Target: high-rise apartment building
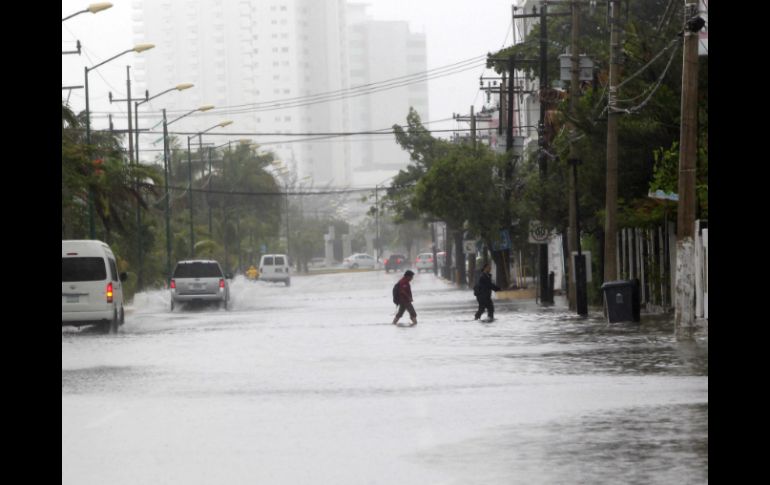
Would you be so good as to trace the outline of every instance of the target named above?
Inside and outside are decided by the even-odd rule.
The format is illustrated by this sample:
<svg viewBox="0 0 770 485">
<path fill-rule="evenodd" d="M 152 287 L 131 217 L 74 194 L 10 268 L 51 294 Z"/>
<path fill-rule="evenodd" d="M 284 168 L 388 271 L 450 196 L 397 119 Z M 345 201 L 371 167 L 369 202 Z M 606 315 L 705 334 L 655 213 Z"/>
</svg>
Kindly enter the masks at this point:
<svg viewBox="0 0 770 485">
<path fill-rule="evenodd" d="M 266 150 L 271 150 L 301 177 L 310 175 L 315 183 L 341 186 L 353 184 L 354 169 L 403 168 L 409 159 L 389 138 L 387 142 L 346 138 L 308 140 L 309 136 L 286 137 L 279 134 L 356 131 L 388 127 L 395 122 L 403 122 L 411 104 L 427 119 L 427 85 L 423 83 L 365 96 L 349 97 L 346 92 L 350 87 L 423 71 L 426 65 L 424 35 L 410 33 L 406 22 L 377 22 L 366 19 L 362 6 L 348 6 L 344 0 L 138 0 L 133 4 L 135 42 L 153 42 L 156 46 L 152 56 L 142 56 L 134 70 L 137 84 L 152 95 L 182 82 L 193 82 L 196 86 L 181 96 L 168 95 L 151 102 L 141 111 L 156 113 L 165 107 L 172 118 L 203 104 L 213 104 L 217 109 L 187 118 L 172 127 L 174 131 L 204 130 L 225 119 L 236 121 L 224 131 L 235 133 L 261 133 L 254 136 L 237 135 L 232 139 L 251 138 Z M 228 139 L 218 136 L 210 140 L 218 144 Z M 325 93 L 336 93 L 331 102 Z"/>
<path fill-rule="evenodd" d="M 429 120 L 427 81 L 419 82 L 419 77 L 410 75 L 426 72 L 427 68 L 425 34 L 410 32 L 407 22 L 397 21 L 375 21 L 365 15 L 366 4 L 350 3 L 348 7 L 348 24 L 350 79 L 351 86 L 366 86 L 381 81 L 392 80 L 385 84 L 392 88 L 364 96 L 350 98 L 351 124 L 355 131 L 368 131 L 390 128 L 395 122 L 404 125 L 410 106 L 415 108 L 424 122 Z M 367 143 L 351 143 L 352 163 L 358 180 L 367 180 L 366 173 L 399 170 L 408 163 L 408 154 L 393 142 L 393 136 L 371 136 Z"/>
</svg>

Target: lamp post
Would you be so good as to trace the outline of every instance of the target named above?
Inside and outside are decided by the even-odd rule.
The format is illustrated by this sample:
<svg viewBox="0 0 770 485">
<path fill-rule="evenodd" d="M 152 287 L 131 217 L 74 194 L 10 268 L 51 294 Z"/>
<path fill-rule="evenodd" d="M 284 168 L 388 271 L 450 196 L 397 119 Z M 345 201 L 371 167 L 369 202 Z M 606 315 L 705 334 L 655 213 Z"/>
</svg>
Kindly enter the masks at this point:
<svg viewBox="0 0 770 485">
<path fill-rule="evenodd" d="M 95 3 L 91 4 L 85 9 L 74 13 L 62 19 L 62 23 L 63 22 L 73 17 L 82 13 L 90 12 L 95 14 L 103 10 L 109 9 L 113 6 L 112 3 L 106 2 L 101 2 L 99 3 Z"/>
<path fill-rule="evenodd" d="M 162 109 L 163 115 L 163 142 L 164 166 L 165 209 L 166 229 L 166 252 L 167 250 L 166 267 L 167 281 L 169 281 L 171 276 L 171 255 L 172 251 L 171 246 L 170 211 L 170 200 L 168 183 L 170 162 L 168 155 L 168 126 L 177 121 L 198 111 L 207 111 L 215 107 L 212 105 L 204 105 L 194 109 L 175 119 L 170 122 L 166 122 L 166 109 Z"/>
<path fill-rule="evenodd" d="M 91 146 L 90 112 L 88 76 L 89 72 L 129 52 L 135 52 L 139 53 L 154 48 L 154 44 L 144 43 L 146 44 L 137 44 L 134 48 L 126 50 L 90 68 L 84 66 L 85 78 L 86 110 L 86 140 L 87 148 L 90 156 Z M 94 211 L 93 202 L 93 192 L 89 188 L 88 201 L 89 225 L 89 232 L 91 240 L 96 238 L 95 231 Z"/>
<path fill-rule="evenodd" d="M 180 91 L 194 87 L 194 84 L 190 83 L 182 83 L 175 86 L 150 97 L 148 91 L 145 92 L 145 99 L 140 101 L 135 101 L 134 106 L 134 116 L 135 138 L 134 144 L 137 164 L 139 160 L 139 133 L 140 135 L 138 124 L 138 107 L 143 104 L 148 102 L 174 90 Z"/>
<path fill-rule="evenodd" d="M 275 175 L 277 175 L 284 181 L 284 189 L 286 213 L 286 244 L 287 256 L 291 258 L 290 254 L 289 213 L 288 186 L 289 181 L 288 177 L 290 172 L 281 160 L 276 160 L 270 163 L 275 167 Z"/>
<path fill-rule="evenodd" d="M 194 258 L 195 254 L 194 243 L 194 227 L 193 204 L 192 177 L 192 164 L 190 142 L 193 137 L 198 136 L 200 142 L 202 139 L 202 135 L 218 127 L 224 127 L 234 123 L 230 119 L 219 123 L 207 129 L 187 137 L 188 155 L 188 163 L 189 189 L 188 187 L 189 199 L 190 225 L 190 257 Z M 202 155 L 202 149 L 200 151 Z"/>
</svg>

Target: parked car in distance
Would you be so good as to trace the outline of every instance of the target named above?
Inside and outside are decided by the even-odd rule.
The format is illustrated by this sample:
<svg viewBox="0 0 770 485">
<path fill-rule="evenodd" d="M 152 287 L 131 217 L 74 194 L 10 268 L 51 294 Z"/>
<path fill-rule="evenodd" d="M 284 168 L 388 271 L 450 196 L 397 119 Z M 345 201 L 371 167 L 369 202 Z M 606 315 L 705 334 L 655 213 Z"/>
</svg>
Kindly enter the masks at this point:
<svg viewBox="0 0 770 485">
<path fill-rule="evenodd" d="M 425 271 L 433 271 L 434 266 L 433 253 L 421 253 L 417 255 L 415 261 L 415 265 L 418 272 Z"/>
<path fill-rule="evenodd" d="M 393 253 L 389 257 L 385 259 L 384 265 L 386 273 L 392 270 L 397 271 L 411 267 L 407 257 L 401 254 Z"/>
<path fill-rule="evenodd" d="M 170 282 L 171 306 L 172 311 L 178 304 L 194 302 L 201 303 L 214 303 L 220 308 L 228 309 L 230 297 L 228 280 L 233 278 L 231 274 L 224 274 L 219 263 L 214 260 L 182 260 L 177 263 Z"/>
<path fill-rule="evenodd" d="M 366 268 L 375 268 L 375 259 L 371 256 L 367 254 L 361 253 L 357 253 L 349 256 L 343 260 L 343 267 L 351 269 Z"/>
<path fill-rule="evenodd" d="M 122 282 L 128 278 L 125 272 L 118 273 L 116 259 L 109 245 L 99 240 L 62 240 L 62 326 L 100 325 L 106 333 L 116 333 L 119 325 L 124 323 L 125 318 Z"/>
<path fill-rule="evenodd" d="M 266 254 L 261 257 L 259 270 L 260 272 L 260 279 L 264 281 L 279 282 L 283 282 L 286 286 L 290 286 L 290 269 L 288 256 L 284 254 Z"/>
</svg>

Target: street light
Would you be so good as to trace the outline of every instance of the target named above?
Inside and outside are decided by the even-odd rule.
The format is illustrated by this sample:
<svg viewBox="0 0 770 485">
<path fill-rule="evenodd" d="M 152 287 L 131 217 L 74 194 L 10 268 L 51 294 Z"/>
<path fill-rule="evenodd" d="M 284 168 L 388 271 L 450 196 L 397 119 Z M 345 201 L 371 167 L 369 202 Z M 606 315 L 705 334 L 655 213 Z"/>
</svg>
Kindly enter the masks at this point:
<svg viewBox="0 0 770 485">
<path fill-rule="evenodd" d="M 213 226 L 211 204 L 211 191 L 212 169 L 212 151 L 226 146 L 230 147 L 232 141 L 229 141 L 222 144 L 214 146 L 209 146 L 208 154 L 209 168 L 207 188 L 207 199 L 208 215 L 209 235 L 213 236 Z M 246 139 L 241 139 L 240 143 L 244 145 L 250 144 L 252 140 Z M 224 156 L 222 160 L 224 170 Z"/>
<path fill-rule="evenodd" d="M 291 258 L 290 251 L 290 242 L 289 211 L 288 188 L 288 176 L 290 175 L 290 171 L 281 160 L 275 160 L 270 163 L 275 169 L 275 174 L 281 177 L 284 183 L 284 189 L 286 212 L 286 227 L 287 257 Z"/>
<path fill-rule="evenodd" d="M 167 250 L 166 266 L 167 282 L 171 277 L 171 241 L 170 218 L 170 202 L 168 182 L 169 174 L 168 145 L 168 126 L 177 121 L 198 111 L 204 112 L 214 108 L 214 105 L 204 105 L 194 109 L 175 119 L 170 122 L 166 122 L 166 108 L 162 109 L 163 117 L 163 141 L 164 175 L 165 199 L 166 238 L 166 252 Z"/>
<path fill-rule="evenodd" d="M 130 79 L 127 80 L 128 92 L 126 101 L 128 102 L 129 130 L 129 151 L 130 157 L 134 157 L 135 164 L 139 166 L 139 137 L 140 131 L 138 125 L 138 106 L 171 91 L 176 90 L 180 91 L 195 86 L 190 83 L 183 83 L 160 93 L 150 98 L 147 90 L 145 93 L 145 99 L 142 101 L 134 101 L 134 121 L 135 143 L 133 143 L 135 150 L 131 147 L 132 134 L 131 133 L 131 102 Z M 143 282 L 143 257 L 141 231 L 141 204 L 137 204 L 136 210 L 137 232 L 137 247 L 139 266 L 137 287 L 141 289 Z M 111 93 L 110 94 L 110 101 L 113 101 Z M 125 100 L 115 100 L 119 102 Z"/>
<path fill-rule="evenodd" d="M 85 78 L 86 112 L 86 140 L 87 148 L 90 156 L 91 146 L 90 111 L 89 97 L 88 76 L 89 72 L 129 52 L 135 52 L 139 53 L 154 48 L 155 44 L 145 43 L 143 44 L 137 44 L 134 48 L 126 50 L 90 68 L 84 66 Z M 93 202 L 93 193 L 89 188 L 88 201 L 89 223 L 89 231 L 91 239 L 96 239 Z"/>
<path fill-rule="evenodd" d="M 194 228 L 193 205 L 192 176 L 192 165 L 190 141 L 193 137 L 198 136 L 200 145 L 200 152 L 202 155 L 202 135 L 218 127 L 224 127 L 234 123 L 230 119 L 219 123 L 207 129 L 187 137 L 188 153 L 188 164 L 189 186 L 188 190 L 189 194 L 190 229 L 190 254 L 193 259 L 195 255 L 194 242 Z"/>
<path fill-rule="evenodd" d="M 106 2 L 101 2 L 99 3 L 95 3 L 91 4 L 85 9 L 74 13 L 62 19 L 62 22 L 82 13 L 89 12 L 95 14 L 103 10 L 109 9 L 113 6 L 112 3 Z"/>
<path fill-rule="evenodd" d="M 181 83 L 174 87 L 168 89 L 150 97 L 148 91 L 145 92 L 145 99 L 141 101 L 136 101 L 134 107 L 134 115 L 135 121 L 134 123 L 136 135 L 134 144 L 137 164 L 139 160 L 139 138 L 138 115 L 138 108 L 140 105 L 148 102 L 174 90 L 180 91 L 194 87 L 194 84 L 190 83 Z"/>
</svg>

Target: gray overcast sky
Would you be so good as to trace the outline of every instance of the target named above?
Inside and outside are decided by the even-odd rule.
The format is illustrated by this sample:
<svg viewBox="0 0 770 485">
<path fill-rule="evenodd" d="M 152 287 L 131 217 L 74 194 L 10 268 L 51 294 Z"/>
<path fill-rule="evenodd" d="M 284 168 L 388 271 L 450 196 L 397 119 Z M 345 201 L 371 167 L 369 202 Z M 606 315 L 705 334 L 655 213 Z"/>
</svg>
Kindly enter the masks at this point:
<svg viewBox="0 0 770 485">
<path fill-rule="evenodd" d="M 408 22 L 412 31 L 426 33 L 428 69 L 439 67 L 493 51 L 511 43 L 511 0 L 364 0 L 356 3 L 368 3 L 370 16 L 377 20 L 402 20 Z M 83 55 L 62 55 L 62 86 L 82 85 L 84 81 L 84 65 L 92 66 L 133 47 L 131 0 L 112 0 L 113 8 L 95 14 L 83 13 L 62 23 L 62 50 L 75 50 L 75 40 L 80 40 L 83 47 Z M 429 81 L 430 107 L 430 118 L 434 120 L 450 117 L 453 112 L 467 113 L 471 104 L 480 109 L 484 96 L 478 90 L 478 77 L 484 70 L 480 68 Z M 108 92 L 112 91 L 114 98 L 126 98 L 126 65 L 132 65 L 134 56 L 154 54 L 152 50 L 140 54 L 130 53 L 106 64 L 89 75 L 91 111 L 110 111 L 116 113 L 126 113 L 125 103 L 108 103 Z M 62 0 L 62 18 L 83 9 L 93 0 Z M 71 90 L 70 103 L 75 111 L 83 111 L 85 104 L 84 89 Z M 450 128 L 456 125 L 452 122 L 433 124 L 431 128 Z M 93 121 L 95 127 L 106 127 L 106 120 Z M 192 79 L 179 82 L 197 82 Z M 392 121 L 403 123 L 403 119 Z"/>
</svg>

